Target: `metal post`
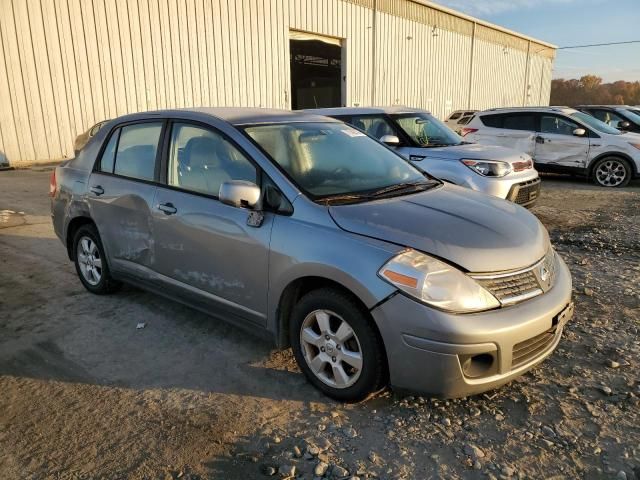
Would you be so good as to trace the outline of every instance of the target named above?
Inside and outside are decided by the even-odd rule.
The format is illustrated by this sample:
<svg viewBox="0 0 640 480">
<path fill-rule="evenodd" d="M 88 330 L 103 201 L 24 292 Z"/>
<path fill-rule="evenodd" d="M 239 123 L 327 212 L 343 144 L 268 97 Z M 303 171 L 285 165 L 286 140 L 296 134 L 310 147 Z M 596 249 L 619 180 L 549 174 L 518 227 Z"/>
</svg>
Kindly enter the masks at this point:
<svg viewBox="0 0 640 480">
<path fill-rule="evenodd" d="M 529 75 L 531 56 L 530 58 L 531 52 L 531 40 L 528 41 L 527 58 L 525 70 L 524 86 L 523 99 L 522 106 L 526 106 L 528 89 L 529 83 Z"/>
<path fill-rule="evenodd" d="M 470 109 L 472 108 L 472 94 L 474 62 L 475 39 L 476 31 L 476 22 L 473 22 L 473 26 L 471 40 L 470 65 L 469 83 L 468 96 L 468 103 L 467 108 Z"/>
<path fill-rule="evenodd" d="M 377 0 L 373 0 L 373 10 L 372 33 L 372 69 L 371 76 L 372 74 L 371 95 L 371 105 L 376 105 L 376 76 L 377 72 L 376 70 L 377 64 L 376 60 L 377 32 Z"/>
</svg>

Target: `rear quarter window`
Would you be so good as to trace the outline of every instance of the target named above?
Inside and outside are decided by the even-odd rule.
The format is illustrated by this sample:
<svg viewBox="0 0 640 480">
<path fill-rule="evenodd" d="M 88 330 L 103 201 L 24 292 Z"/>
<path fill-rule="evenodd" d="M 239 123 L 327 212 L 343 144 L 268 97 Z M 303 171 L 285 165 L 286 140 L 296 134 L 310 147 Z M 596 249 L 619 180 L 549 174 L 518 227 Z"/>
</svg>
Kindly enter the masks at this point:
<svg viewBox="0 0 640 480">
<path fill-rule="evenodd" d="M 503 122 L 503 115 L 484 115 L 479 117 L 484 126 L 495 128 L 502 128 Z"/>
</svg>

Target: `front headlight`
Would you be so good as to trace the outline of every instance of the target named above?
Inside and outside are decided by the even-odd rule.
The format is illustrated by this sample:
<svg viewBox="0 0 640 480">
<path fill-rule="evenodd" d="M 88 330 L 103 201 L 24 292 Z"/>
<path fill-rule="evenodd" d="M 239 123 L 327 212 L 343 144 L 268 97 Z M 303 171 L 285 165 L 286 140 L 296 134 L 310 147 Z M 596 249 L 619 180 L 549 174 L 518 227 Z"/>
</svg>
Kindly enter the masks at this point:
<svg viewBox="0 0 640 480">
<path fill-rule="evenodd" d="M 629 142 L 629 144 L 637 149 L 639 149 L 640 151 L 640 144 L 636 143 L 633 143 Z"/>
<path fill-rule="evenodd" d="M 419 300 L 432 306 L 446 311 L 460 313 L 474 312 L 500 307 L 498 300 L 474 280 L 459 270 L 441 261 L 411 249 L 398 254 L 386 263 L 378 272 L 381 277 L 404 292 Z"/>
<path fill-rule="evenodd" d="M 461 162 L 475 172 L 483 176 L 492 177 L 503 177 L 512 172 L 510 164 L 502 161 L 482 160 L 462 159 Z"/>
</svg>

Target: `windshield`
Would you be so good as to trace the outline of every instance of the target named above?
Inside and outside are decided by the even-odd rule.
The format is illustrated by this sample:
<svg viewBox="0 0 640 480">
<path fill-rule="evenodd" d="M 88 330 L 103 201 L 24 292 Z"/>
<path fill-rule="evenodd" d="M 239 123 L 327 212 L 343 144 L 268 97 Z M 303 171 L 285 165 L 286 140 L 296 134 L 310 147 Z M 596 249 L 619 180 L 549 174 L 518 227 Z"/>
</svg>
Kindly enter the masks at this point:
<svg viewBox="0 0 640 480">
<path fill-rule="evenodd" d="M 602 133 L 617 135 L 621 134 L 620 131 L 612 127 L 590 115 L 586 114 L 582 112 L 575 112 L 569 115 L 569 116 L 598 131 Z"/>
<path fill-rule="evenodd" d="M 451 146 L 458 145 L 463 143 L 461 138 L 443 123 L 431 115 L 426 113 L 413 113 L 409 114 L 404 114 L 392 115 L 392 117 L 403 131 L 418 145 L 422 147 Z"/>
<path fill-rule="evenodd" d="M 245 132 L 274 160 L 305 193 L 315 199 L 352 194 L 374 192 L 391 186 L 417 183 L 427 185 L 434 185 L 439 183 L 425 177 L 422 173 L 398 155 L 361 132 L 343 123 L 313 123 L 309 122 L 252 126 L 245 128 Z"/>
</svg>

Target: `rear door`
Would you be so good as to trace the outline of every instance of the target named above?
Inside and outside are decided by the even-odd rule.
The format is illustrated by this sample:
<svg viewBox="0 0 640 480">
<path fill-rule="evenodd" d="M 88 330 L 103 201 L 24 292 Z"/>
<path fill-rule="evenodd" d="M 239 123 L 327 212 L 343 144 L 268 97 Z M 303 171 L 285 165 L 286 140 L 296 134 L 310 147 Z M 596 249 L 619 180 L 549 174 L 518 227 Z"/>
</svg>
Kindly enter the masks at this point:
<svg viewBox="0 0 640 480">
<path fill-rule="evenodd" d="M 220 131 L 208 125 L 177 120 L 171 125 L 163 177 L 167 178 L 158 189 L 152 217 L 156 254 L 155 269 L 167 286 L 179 294 L 204 305 L 212 306 L 217 310 L 266 326 L 269 246 L 274 214 L 266 211 L 261 225 L 252 224 L 249 220 L 252 211 L 224 204 L 218 200 L 220 185 L 228 180 L 243 180 L 260 184 L 260 170 L 239 147 Z"/>
<path fill-rule="evenodd" d="M 484 127 L 480 128 L 474 133 L 474 137 L 477 142 L 483 144 L 501 146 L 511 148 L 532 155 L 534 150 L 534 140 L 536 127 L 535 114 L 530 112 L 517 112 L 513 113 L 502 113 L 481 115 L 480 120 Z"/>
<path fill-rule="evenodd" d="M 584 127 L 565 116 L 552 113 L 540 113 L 538 133 L 535 138 L 535 149 L 533 157 L 536 164 L 549 164 L 570 167 L 586 167 L 589 151 L 589 139 L 588 134 L 582 137 L 573 135 L 574 130 Z"/>
<path fill-rule="evenodd" d="M 143 275 L 151 267 L 154 256 L 151 215 L 159 171 L 159 147 L 164 129 L 164 121 L 155 120 L 120 125 L 112 131 L 89 179 L 87 197 L 92 217 L 96 224 L 112 269 L 129 273 L 137 272 Z"/>
</svg>

